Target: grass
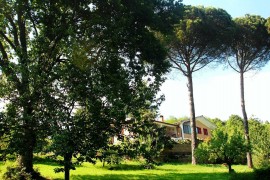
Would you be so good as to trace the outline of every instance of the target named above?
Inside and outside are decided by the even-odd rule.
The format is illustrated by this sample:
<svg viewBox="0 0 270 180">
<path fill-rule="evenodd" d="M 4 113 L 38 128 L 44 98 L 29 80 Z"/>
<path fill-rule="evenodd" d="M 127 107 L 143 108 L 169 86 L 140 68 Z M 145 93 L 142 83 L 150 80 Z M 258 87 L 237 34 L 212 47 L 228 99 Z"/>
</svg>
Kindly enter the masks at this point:
<svg viewBox="0 0 270 180">
<path fill-rule="evenodd" d="M 228 174 L 226 166 L 220 165 L 197 165 L 173 163 L 171 164 L 167 163 L 150 170 L 142 169 L 141 165 L 137 162 L 133 162 L 127 161 L 118 166 L 114 166 L 113 170 L 109 170 L 113 167 L 107 165 L 103 168 L 101 163 L 97 163 L 95 166 L 89 163 L 85 163 L 77 167 L 75 171 L 71 170 L 71 180 L 85 180 L 96 179 L 94 180 L 103 179 L 107 180 L 116 179 L 122 180 L 131 179 L 150 179 L 156 180 L 160 179 L 164 180 L 169 179 L 189 180 L 204 179 L 226 180 L 235 179 L 245 179 L 243 180 L 253 179 L 253 172 L 246 166 L 241 165 L 237 165 L 233 166 L 236 173 L 232 175 Z M 56 180 L 62 180 L 64 176 L 63 173 L 54 173 L 54 168 L 59 167 L 53 162 L 48 163 L 44 162 L 40 162 L 35 164 L 35 166 L 43 176 L 49 179 Z M 5 170 L 6 166 L 11 165 L 11 161 L 7 163 L 0 163 L 0 176 L 2 177 L 3 173 Z"/>
</svg>

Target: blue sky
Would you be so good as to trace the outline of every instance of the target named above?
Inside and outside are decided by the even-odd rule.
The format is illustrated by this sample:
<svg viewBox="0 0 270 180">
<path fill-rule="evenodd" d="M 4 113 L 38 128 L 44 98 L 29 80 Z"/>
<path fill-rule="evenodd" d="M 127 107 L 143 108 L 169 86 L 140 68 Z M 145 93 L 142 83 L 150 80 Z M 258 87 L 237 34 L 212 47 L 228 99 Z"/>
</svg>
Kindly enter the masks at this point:
<svg viewBox="0 0 270 180">
<path fill-rule="evenodd" d="M 242 116 L 240 102 L 240 95 L 239 74 L 229 69 L 220 66 L 218 67 L 209 67 L 193 74 L 195 106 L 196 116 L 204 115 L 213 118 L 217 117 L 223 120 L 227 120 L 231 114 L 236 114 Z M 248 117 L 254 116 L 264 121 L 266 120 L 270 121 L 270 112 L 269 108 L 270 96 L 270 63 L 268 63 L 261 71 L 246 73 L 245 80 L 245 88 L 246 108 Z M 188 93 L 186 83 L 186 77 L 175 71 L 167 75 L 168 78 L 161 88 L 161 93 L 164 93 L 166 99 L 160 107 L 160 114 L 164 115 L 165 119 L 171 116 L 180 117 L 189 116 L 189 110 Z M 188 0 L 184 0 L 183 4 L 209 6 L 221 8 L 225 10 L 234 18 L 243 16 L 246 14 L 251 14 L 260 15 L 265 18 L 270 17 L 270 0 Z"/>
</svg>

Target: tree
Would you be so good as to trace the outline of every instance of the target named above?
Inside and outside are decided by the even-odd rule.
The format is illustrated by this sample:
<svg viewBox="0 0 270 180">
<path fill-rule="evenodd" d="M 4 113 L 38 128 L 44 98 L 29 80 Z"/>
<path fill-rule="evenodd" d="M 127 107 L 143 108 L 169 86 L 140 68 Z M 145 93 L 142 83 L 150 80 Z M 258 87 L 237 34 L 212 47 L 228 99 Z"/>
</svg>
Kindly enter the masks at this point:
<svg viewBox="0 0 270 180">
<path fill-rule="evenodd" d="M 197 146 L 196 128 L 195 115 L 195 111 L 193 89 L 193 83 L 192 76 L 194 72 L 198 71 L 221 56 L 223 52 L 228 39 L 231 25 L 231 18 L 229 14 L 225 11 L 221 9 L 198 7 L 186 6 L 184 9 L 184 15 L 183 19 L 178 22 L 175 26 L 174 30 L 174 34 L 169 42 L 169 59 L 173 67 L 179 70 L 183 75 L 187 77 L 187 84 L 189 97 L 190 115 L 192 156 L 192 164 L 196 164 L 196 160 L 194 155 L 194 151 Z"/>
<path fill-rule="evenodd" d="M 228 133 L 221 129 L 217 129 L 213 131 L 211 139 L 200 144 L 197 150 L 196 149 L 196 154 L 199 159 L 218 159 L 227 164 L 228 166 L 229 173 L 233 172 L 232 166 L 238 158 L 241 158 L 248 148 L 248 146 L 245 142 L 245 140 L 240 133 L 236 131 L 231 135 L 228 134 Z"/>
<path fill-rule="evenodd" d="M 44 115 L 46 114 L 44 107 L 44 101 L 46 96 L 48 96 L 47 88 L 55 77 L 53 73 L 53 69 L 64 61 L 66 52 L 64 46 L 69 46 L 69 37 L 73 29 L 71 28 L 74 22 L 78 20 L 71 7 L 73 6 L 72 2 L 64 3 L 53 3 L 47 2 L 41 3 L 38 1 L 8 1 L 2 0 L 0 3 L 1 7 L 0 16 L 1 20 L 0 27 L 0 61 L 1 75 L 6 77 L 7 81 L 7 91 L 4 96 L 8 100 L 7 109 L 7 118 L 11 129 L 9 135 L 10 139 L 9 148 L 20 155 L 20 165 L 25 168 L 26 172 L 35 176 L 33 168 L 33 152 L 41 133 L 46 131 L 47 119 Z"/>
<path fill-rule="evenodd" d="M 240 86 L 241 102 L 241 106 L 243 117 L 244 129 L 245 137 L 248 143 L 250 143 L 248 120 L 246 111 L 244 89 L 244 74 L 252 70 L 256 70 L 260 69 L 269 61 L 270 55 L 270 48 L 269 44 L 270 40 L 270 37 L 267 31 L 266 24 L 266 20 L 260 16 L 250 15 L 246 15 L 245 17 L 239 18 L 234 19 L 235 27 L 235 31 L 233 34 L 233 38 L 231 43 L 229 47 L 229 54 L 228 63 L 231 68 L 235 71 L 239 73 L 240 77 Z M 253 166 L 251 152 L 247 152 L 247 161 L 248 167 L 252 168 Z"/>
<path fill-rule="evenodd" d="M 87 63 L 82 70 L 73 64 L 67 65 L 63 68 L 61 74 L 68 73 L 68 75 L 63 75 L 61 80 L 57 85 L 57 91 L 53 90 L 57 94 L 56 98 L 52 101 L 55 107 L 52 111 L 54 114 L 52 127 L 52 150 L 56 155 L 60 155 L 64 157 L 62 164 L 65 167 L 56 170 L 65 172 L 65 179 L 69 179 L 69 173 L 70 169 L 74 169 L 71 158 L 79 158 L 78 160 L 82 161 L 95 162 L 97 151 L 107 149 L 110 142 L 110 138 L 120 133 L 122 125 L 126 123 L 126 115 L 130 114 L 137 118 L 137 123 L 142 123 L 139 110 L 142 109 L 151 109 L 156 107 L 155 103 L 156 99 L 155 95 L 159 89 L 159 81 L 146 82 L 141 76 L 147 75 L 145 71 L 132 72 L 128 73 L 129 69 L 125 67 L 121 58 L 109 56 L 108 59 L 104 57 L 98 60 L 94 66 L 86 67 Z M 138 79 L 133 79 L 135 75 Z M 133 80 L 135 84 L 130 84 Z M 141 64 L 142 67 L 147 64 Z"/>
<path fill-rule="evenodd" d="M 12 1 L 0 0 L 0 60 L 1 76 L 6 78 L 5 94 L 0 96 L 7 98 L 7 118 L 11 129 L 9 135 L 10 140 L 9 148 L 20 155 L 20 165 L 25 168 L 27 173 L 35 174 L 33 168 L 33 152 L 39 140 L 43 139 L 52 133 L 53 123 L 61 120 L 64 123 L 74 118 L 65 119 L 66 105 L 59 93 L 64 91 L 58 83 L 63 80 L 62 76 L 71 77 L 68 73 L 59 73 L 62 67 L 72 63 L 82 67 L 86 64 L 95 70 L 95 64 L 100 64 L 100 58 L 109 61 L 102 70 L 125 67 L 125 72 L 120 76 L 127 76 L 129 80 L 129 90 L 138 87 L 142 84 L 141 80 L 149 78 L 149 87 L 156 90 L 164 79 L 160 76 L 166 71 L 168 66 L 163 61 L 166 52 L 154 35 L 154 31 L 166 32 L 165 20 L 172 23 L 174 18 L 165 18 L 169 14 L 173 15 L 178 6 L 172 1 L 162 1 L 158 0 L 152 1 L 112 1 L 108 2 L 95 0 L 55 2 L 47 1 Z M 102 84 L 105 91 L 99 86 L 99 98 L 88 106 L 92 107 L 97 104 L 101 106 L 106 99 L 102 99 L 101 95 L 116 87 Z M 134 103 L 133 109 L 145 99 L 143 92 L 130 103 Z M 83 96 L 71 99 L 76 101 L 66 103 L 71 105 L 75 102 L 87 103 L 87 99 L 82 101 Z M 113 91 L 115 96 L 110 96 L 110 102 L 118 102 L 119 95 L 117 91 Z M 129 112 L 131 107 L 122 105 L 123 110 L 120 114 L 123 118 L 123 111 Z M 105 79 L 109 75 L 103 76 L 101 72 L 98 80 Z M 118 113 L 117 108 L 107 113 Z M 113 63 L 116 59 L 111 57 L 117 57 L 117 64 Z M 86 89 L 83 93 L 89 95 Z M 57 112 L 56 107 L 62 107 Z M 95 98 L 94 94 L 91 98 Z"/>
<path fill-rule="evenodd" d="M 258 167 L 266 167 L 270 165 L 270 156 L 269 158 L 270 152 L 270 126 L 260 121 L 259 119 L 252 117 L 253 118 L 249 119 L 250 138 L 252 146 L 252 151 L 254 155 L 254 165 Z"/>
<path fill-rule="evenodd" d="M 226 133 L 227 131 L 229 135 L 233 134 L 235 130 L 236 131 L 237 131 L 244 136 L 244 133 L 243 120 L 240 116 L 236 115 L 231 115 L 228 120 L 227 120 L 225 125 L 226 129 Z"/>
<path fill-rule="evenodd" d="M 62 97 L 55 101 L 64 101 L 59 103 L 59 108 L 54 108 L 62 114 L 68 114 L 67 110 L 71 107 L 64 107 L 70 102 L 74 102 L 78 104 L 82 111 L 78 114 L 81 124 L 72 124 L 74 117 L 63 117 L 58 121 L 68 120 L 67 125 L 72 128 L 59 129 L 64 135 L 59 137 L 56 130 L 56 140 L 63 140 L 62 145 L 65 144 L 72 149 L 68 152 L 56 147 L 55 152 L 63 155 L 68 154 L 65 164 L 65 178 L 68 179 L 71 162 L 71 158 L 80 153 L 80 158 L 84 157 L 84 160 L 92 162 L 96 156 L 96 152 L 100 149 L 107 150 L 110 137 L 119 133 L 123 124 L 126 123 L 126 116 L 130 113 L 138 122 L 142 123 L 140 110 L 151 109 L 156 108 L 160 103 L 156 95 L 163 80 L 162 74 L 166 72 L 168 67 L 166 62 L 164 61 L 165 51 L 160 42 L 154 35 L 153 30 L 167 31 L 159 27 L 162 23 L 156 25 L 153 21 L 159 21 L 166 9 L 164 6 L 168 7 L 174 5 L 166 1 L 147 1 L 143 7 L 140 1 L 132 2 L 133 6 L 125 2 L 116 2 L 107 4 L 97 1 L 95 4 L 99 13 L 95 15 L 99 18 L 103 18 L 108 16 L 108 19 L 115 18 L 115 20 L 106 25 L 108 29 L 102 28 L 102 36 L 94 39 L 93 44 L 102 44 L 98 52 L 100 54 L 94 59 L 90 56 L 86 56 L 77 52 L 76 50 L 85 48 L 85 44 L 88 40 L 82 39 L 75 43 L 75 50 L 71 50 L 71 57 L 73 64 L 68 65 L 64 71 L 68 75 L 63 75 L 61 79 L 62 83 L 58 83 L 58 93 L 57 97 Z M 79 129 L 83 136 L 77 136 L 73 129 Z M 148 9 L 154 6 L 162 11 L 154 12 L 154 9 Z M 145 13 L 143 15 L 141 11 L 149 14 L 145 20 Z M 83 62 L 74 57 L 84 58 Z M 70 136 L 76 136 L 76 138 L 69 139 Z M 63 88 L 67 93 L 62 93 Z M 59 141 L 55 141 L 57 146 Z"/>
<path fill-rule="evenodd" d="M 157 164 L 157 160 L 159 159 L 162 151 L 166 148 L 172 148 L 174 142 L 172 141 L 170 137 L 166 136 L 166 133 L 164 127 L 160 127 L 156 124 L 154 124 L 155 112 L 147 111 L 149 112 L 143 111 L 142 114 L 142 121 L 137 121 L 136 119 L 130 120 L 131 122 L 126 122 L 125 128 L 130 132 L 131 132 L 129 136 L 122 137 L 123 141 L 120 145 L 120 149 L 122 150 L 122 154 L 124 154 L 132 158 L 144 157 L 146 163 L 144 167 L 148 169 L 152 167 Z"/>
</svg>

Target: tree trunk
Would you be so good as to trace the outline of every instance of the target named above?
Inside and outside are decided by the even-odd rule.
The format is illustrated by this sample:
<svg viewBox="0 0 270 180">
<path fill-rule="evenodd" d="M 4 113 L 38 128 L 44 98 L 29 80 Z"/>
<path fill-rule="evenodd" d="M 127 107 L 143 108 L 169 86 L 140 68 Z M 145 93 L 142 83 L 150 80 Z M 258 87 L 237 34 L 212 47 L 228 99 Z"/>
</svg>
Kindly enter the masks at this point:
<svg viewBox="0 0 270 180">
<path fill-rule="evenodd" d="M 233 165 L 231 163 L 227 163 L 228 167 L 229 173 L 233 173 L 234 171 L 231 166 Z"/>
<path fill-rule="evenodd" d="M 72 153 L 66 153 L 64 157 L 64 168 L 65 180 L 69 180 L 70 178 L 71 161 L 72 159 Z"/>
<path fill-rule="evenodd" d="M 240 83 L 241 99 L 241 105 L 243 117 L 244 130 L 245 134 L 245 138 L 248 144 L 249 146 L 250 144 L 249 130 L 248 123 L 247 115 L 246 111 L 245 106 L 244 87 L 244 73 L 242 70 L 240 73 Z M 249 150 L 247 153 L 247 164 L 249 168 L 253 168 L 252 158 L 251 153 Z"/>
<path fill-rule="evenodd" d="M 23 110 L 23 127 L 24 135 L 22 136 L 23 140 L 24 146 L 21 150 L 20 157 L 20 166 L 24 168 L 26 172 L 32 174 L 34 179 L 36 174 L 33 168 L 33 154 L 34 148 L 36 144 L 36 136 L 33 127 L 35 127 L 35 124 L 33 120 L 33 109 L 31 103 L 29 84 L 29 75 L 28 64 L 29 58 L 28 60 L 27 44 L 26 21 L 25 15 L 26 5 L 26 1 L 18 1 L 18 8 L 17 13 L 19 34 L 20 46 L 19 61 L 21 65 L 21 86 L 17 87 L 21 98 Z"/>
<path fill-rule="evenodd" d="M 24 167 L 26 172 L 32 174 L 32 176 L 34 172 L 33 165 L 33 148 L 30 147 L 28 148 L 23 149 L 25 150 L 24 153 L 21 154 L 19 158 L 20 158 L 19 161 L 20 166 L 21 166 L 23 169 Z M 26 146 L 28 146 L 27 144 Z"/>
<path fill-rule="evenodd" d="M 32 174 L 34 178 L 35 176 L 35 175 L 33 167 L 33 154 L 34 148 L 36 144 L 36 135 L 33 129 L 33 128 L 35 125 L 32 118 L 33 110 L 31 106 L 32 105 L 27 104 L 27 102 L 23 102 L 24 106 L 24 111 L 23 116 L 24 122 L 23 127 L 23 131 L 24 133 L 22 137 L 22 144 L 20 144 L 22 147 L 19 154 L 20 155 L 20 159 L 19 163 L 22 168 L 26 168 L 25 169 L 26 172 Z"/>
<path fill-rule="evenodd" d="M 189 98 L 190 114 L 190 118 L 191 136 L 191 146 L 192 160 L 192 164 L 196 165 L 195 150 L 197 147 L 197 138 L 196 129 L 195 112 L 194 102 L 193 91 L 193 86 L 192 75 L 190 72 L 187 78 L 188 78 L 188 88 Z"/>
</svg>

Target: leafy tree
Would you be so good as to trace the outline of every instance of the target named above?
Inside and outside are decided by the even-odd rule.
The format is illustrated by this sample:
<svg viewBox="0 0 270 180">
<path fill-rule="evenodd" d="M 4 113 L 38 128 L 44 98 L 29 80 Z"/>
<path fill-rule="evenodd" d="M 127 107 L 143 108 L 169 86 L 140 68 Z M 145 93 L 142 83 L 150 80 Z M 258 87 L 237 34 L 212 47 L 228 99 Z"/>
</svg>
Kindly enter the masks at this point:
<svg viewBox="0 0 270 180">
<path fill-rule="evenodd" d="M 62 1 L 58 2 L 44 1 L 13 1 L 0 0 L 0 62 L 1 76 L 6 79 L 4 94 L 0 94 L 8 100 L 7 109 L 7 121 L 11 129 L 9 135 L 10 140 L 9 148 L 20 155 L 20 165 L 25 168 L 26 172 L 34 175 L 33 164 L 33 152 L 40 140 L 57 131 L 53 128 L 59 127 L 60 135 L 56 138 L 70 135 L 68 131 L 62 131 L 71 121 L 71 126 L 79 122 L 71 116 L 65 114 L 77 103 L 86 109 L 93 108 L 90 113 L 105 104 L 106 108 L 99 111 L 95 114 L 86 114 L 90 120 L 92 115 L 97 120 L 101 120 L 100 114 L 105 110 L 107 116 L 116 117 L 124 117 L 124 112 L 128 113 L 137 106 L 141 107 L 141 102 L 147 101 L 151 102 L 153 94 L 137 93 L 136 88 L 141 88 L 139 92 L 150 89 L 156 92 L 163 79 L 161 75 L 166 71 L 168 66 L 163 61 L 166 52 L 154 35 L 154 31 L 166 32 L 169 25 L 165 27 L 164 22 L 173 22 L 173 15 L 179 4 L 172 1 L 149 0 L 145 1 L 92 1 Z M 100 86 L 93 93 L 99 92 L 97 96 L 87 89 L 91 83 L 91 78 L 85 77 L 80 81 L 65 71 L 60 70 L 70 64 L 76 64 L 77 68 L 88 67 L 92 68 L 89 73 L 95 72 L 96 65 L 100 65 L 98 80 L 94 82 Z M 134 96 L 127 106 L 118 100 L 126 89 L 129 97 Z M 79 89 L 81 94 L 77 97 L 70 97 L 64 100 L 72 92 Z M 112 86 L 112 82 L 120 81 L 127 76 L 123 83 L 128 86 L 128 90 L 120 82 Z M 142 88 L 143 79 L 149 79 L 147 89 Z M 115 79 L 108 84 L 107 78 L 110 72 Z M 117 74 L 122 67 L 126 69 L 120 73 L 121 78 L 117 79 Z M 81 85 L 68 83 L 85 83 L 83 88 L 77 88 Z M 105 95 L 109 90 L 112 90 L 107 100 Z M 61 81 L 65 81 L 68 85 L 62 86 Z M 102 64 L 100 59 L 108 62 Z M 102 75 L 109 69 L 108 74 Z M 114 107 L 115 103 L 117 108 L 109 108 Z M 61 89 L 67 87 L 71 89 Z M 108 127 L 108 123 L 103 126 Z M 89 95 L 90 98 L 84 98 Z M 63 125 L 55 124 L 57 122 Z M 117 111 L 122 108 L 121 112 Z M 63 76 L 69 80 L 64 79 Z"/>
<path fill-rule="evenodd" d="M 7 118 L 11 129 L 9 134 L 10 138 L 9 148 L 20 155 L 20 165 L 24 167 L 26 172 L 32 174 L 35 179 L 33 167 L 33 152 L 36 146 L 38 140 L 47 129 L 47 118 L 45 118 L 46 110 L 44 103 L 46 98 L 50 92 L 47 91 L 47 88 L 55 77 L 53 73 L 53 69 L 64 61 L 66 56 L 65 47 L 69 47 L 69 36 L 74 29 L 72 27 L 73 23 L 78 21 L 77 17 L 72 9 L 73 5 L 72 2 L 64 3 L 51 3 L 47 1 L 43 3 L 36 1 L 10 1 L 0 0 L 1 7 L 0 16 L 1 20 L 0 27 L 0 61 L 1 75 L 6 77 L 7 81 L 6 92 L 3 96 L 8 100 L 7 111 Z"/>
<path fill-rule="evenodd" d="M 193 91 L 193 83 L 192 76 L 194 72 L 198 71 L 221 56 L 223 52 L 229 36 L 231 28 L 230 28 L 232 23 L 230 15 L 225 11 L 221 9 L 199 7 L 185 6 L 184 11 L 183 19 L 178 22 L 175 26 L 174 30 L 174 34 L 171 39 L 169 43 L 169 59 L 174 68 L 178 69 L 183 75 L 187 77 L 188 82 L 187 84 L 189 97 L 190 111 L 191 138 L 192 142 L 191 144 L 192 148 L 192 164 L 196 164 L 196 160 L 194 155 L 194 151 L 197 146 L 196 138 L 196 132 L 195 111 Z"/>
<path fill-rule="evenodd" d="M 151 109 L 156 107 L 155 102 L 155 95 L 159 89 L 155 83 L 160 83 L 156 80 L 151 83 L 144 83 L 144 78 L 133 79 L 133 75 L 139 77 L 146 74 L 139 72 L 134 73 L 130 72 L 130 76 L 127 76 L 127 70 L 120 59 L 111 57 L 108 59 L 99 59 L 95 65 L 88 68 L 79 69 L 72 64 L 64 68 L 63 71 L 68 72 L 68 76 L 62 76 L 62 80 L 57 85 L 58 90 L 57 97 L 54 101 L 55 107 L 53 119 L 55 122 L 53 126 L 52 139 L 53 143 L 51 148 L 56 155 L 60 155 L 64 157 L 63 166 L 65 167 L 57 170 L 65 171 L 65 179 L 68 179 L 70 169 L 74 169 L 71 159 L 73 157 L 81 161 L 88 161 L 93 162 L 99 149 L 108 150 L 109 139 L 114 135 L 118 134 L 121 130 L 122 125 L 126 123 L 126 114 L 130 114 L 137 118 L 138 122 L 142 123 L 138 115 L 138 109 Z M 137 83 L 131 86 L 130 81 L 134 81 Z"/>
<path fill-rule="evenodd" d="M 164 127 L 158 127 L 158 125 L 154 124 L 153 119 L 154 116 L 142 116 L 143 120 L 139 121 L 133 120 L 134 122 L 126 124 L 126 129 L 132 133 L 128 136 L 123 136 L 123 141 L 120 146 L 122 150 L 122 153 L 127 155 L 132 158 L 135 158 L 142 157 L 146 160 L 145 168 L 152 168 L 152 166 L 157 164 L 157 161 L 160 157 L 161 153 L 164 149 L 165 148 L 172 148 L 173 141 L 172 141 L 170 137 L 167 137 L 165 131 Z"/>
<path fill-rule="evenodd" d="M 270 126 L 253 117 L 254 118 L 249 119 L 250 136 L 252 148 L 254 156 L 254 165 L 256 165 L 258 167 L 266 167 L 270 165 L 270 140 Z"/>
<path fill-rule="evenodd" d="M 243 117 L 245 138 L 249 144 L 250 142 L 248 122 L 245 104 L 244 87 L 244 74 L 249 71 L 261 69 L 269 60 L 270 56 L 270 48 L 269 44 L 270 40 L 270 37 L 267 31 L 266 24 L 266 20 L 260 16 L 250 15 L 246 15 L 245 17 L 239 18 L 234 19 L 235 27 L 235 31 L 233 35 L 232 41 L 229 47 L 229 54 L 228 63 L 231 68 L 240 74 L 240 83 L 241 101 L 241 105 Z M 248 165 L 251 169 L 253 166 L 251 152 L 247 152 L 247 159 Z"/>
<path fill-rule="evenodd" d="M 97 44 L 101 44 L 102 48 L 99 52 L 98 56 L 94 57 L 94 63 L 92 56 L 85 56 L 83 50 L 80 54 L 75 50 L 81 49 L 85 50 L 85 43 L 88 39 L 82 39 L 71 47 L 76 49 L 71 49 L 71 64 L 66 63 L 65 66 L 61 66 L 57 72 L 62 75 L 54 91 L 58 95 L 55 100 L 56 107 L 54 111 L 54 120 L 61 123 L 56 128 L 52 135 L 53 139 L 53 149 L 56 154 L 64 156 L 63 169 L 57 169 L 65 171 L 65 179 L 69 179 L 69 170 L 73 168 L 71 157 L 77 157 L 80 153 L 79 160 L 94 162 L 98 149 L 108 150 L 109 139 L 115 134 L 119 133 L 123 123 L 125 123 L 126 115 L 130 114 L 140 122 L 140 109 L 152 109 L 159 105 L 159 101 L 155 96 L 163 79 L 161 76 L 167 70 L 167 66 L 164 60 L 165 52 L 160 43 L 149 30 L 141 25 L 147 23 L 139 15 L 136 8 L 127 6 L 125 3 L 119 4 L 113 4 L 115 10 L 121 8 L 112 14 L 117 20 L 110 24 L 111 31 L 105 30 L 103 33 L 104 37 L 90 40 Z M 135 18 L 138 23 L 132 24 L 122 24 L 126 17 L 122 14 L 136 10 L 130 18 Z M 76 104 L 80 109 L 80 113 L 75 115 L 71 113 L 73 109 L 76 109 Z M 102 11 L 98 16 L 107 16 L 108 12 Z M 93 47 L 86 45 L 86 50 L 92 49 Z M 114 32 L 119 25 L 121 28 L 118 32 Z M 134 26 L 134 32 L 131 32 L 130 26 Z M 145 46 L 141 46 L 142 42 L 149 45 Z M 70 147 L 63 150 L 63 146 Z M 152 28 L 157 28 L 155 23 Z M 102 8 L 105 8 L 105 4 L 102 4 Z M 118 46 L 115 45 L 118 40 L 119 42 Z M 77 60 L 82 57 L 83 61 Z M 98 1 L 96 6 L 100 6 Z M 148 52 L 150 48 L 153 52 Z M 141 41 L 136 40 L 141 39 Z"/>
<path fill-rule="evenodd" d="M 196 154 L 199 159 L 207 160 L 212 159 L 218 159 L 227 164 L 228 166 L 229 173 L 233 172 L 232 166 L 238 158 L 241 158 L 248 148 L 248 146 L 245 142 L 245 140 L 242 135 L 238 132 L 234 130 L 234 133 L 230 135 L 228 133 L 221 129 L 217 129 L 213 131 L 211 139 L 201 143 L 196 151 Z"/>
</svg>

